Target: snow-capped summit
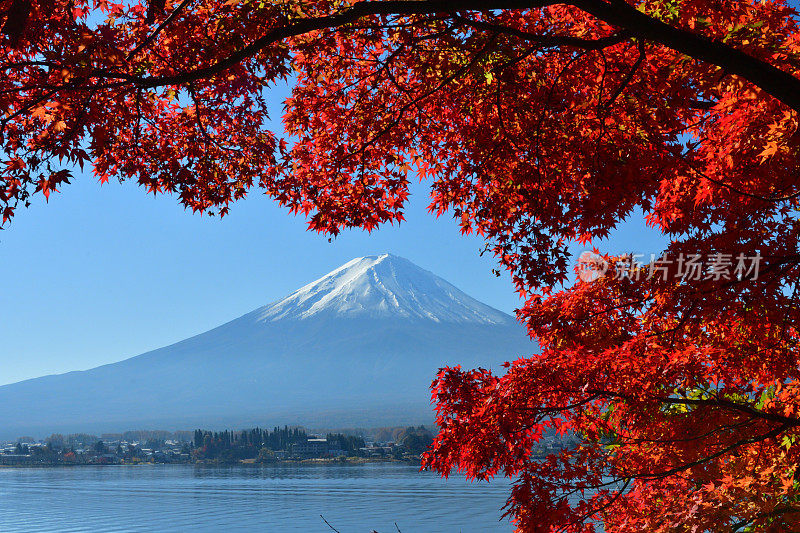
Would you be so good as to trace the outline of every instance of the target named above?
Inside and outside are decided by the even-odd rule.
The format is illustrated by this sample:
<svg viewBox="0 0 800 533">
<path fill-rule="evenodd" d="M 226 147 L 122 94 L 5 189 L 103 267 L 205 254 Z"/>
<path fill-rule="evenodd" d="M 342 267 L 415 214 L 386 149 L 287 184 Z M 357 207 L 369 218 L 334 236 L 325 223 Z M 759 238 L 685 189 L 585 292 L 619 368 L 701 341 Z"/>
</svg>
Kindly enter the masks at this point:
<svg viewBox="0 0 800 533">
<path fill-rule="evenodd" d="M 306 319 L 324 314 L 345 317 L 379 318 L 390 317 L 430 320 L 441 322 L 492 324 L 510 324 L 509 316 L 472 298 L 441 278 L 406 259 L 389 254 L 355 258 L 321 278 L 306 285 L 284 298 L 258 310 L 258 321 L 276 321 L 286 319 Z"/>
</svg>

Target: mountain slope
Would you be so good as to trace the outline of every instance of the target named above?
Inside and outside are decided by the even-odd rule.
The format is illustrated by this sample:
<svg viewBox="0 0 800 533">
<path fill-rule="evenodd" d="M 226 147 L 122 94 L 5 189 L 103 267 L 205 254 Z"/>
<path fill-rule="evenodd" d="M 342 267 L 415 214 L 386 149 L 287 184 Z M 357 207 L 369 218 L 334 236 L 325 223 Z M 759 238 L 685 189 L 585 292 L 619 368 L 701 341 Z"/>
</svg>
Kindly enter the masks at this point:
<svg viewBox="0 0 800 533">
<path fill-rule="evenodd" d="M 358 258 L 280 300 L 195 337 L 126 360 L 85 371 L 38 378 L 0 387 L 0 438 L 77 431 L 114 431 L 147 427 L 178 428 L 287 424 L 315 426 L 371 426 L 428 422 L 433 418 L 428 387 L 438 368 L 447 364 L 497 368 L 501 362 L 532 352 L 535 348 L 512 317 L 474 300 L 444 280 L 400 257 L 386 255 Z"/>
</svg>

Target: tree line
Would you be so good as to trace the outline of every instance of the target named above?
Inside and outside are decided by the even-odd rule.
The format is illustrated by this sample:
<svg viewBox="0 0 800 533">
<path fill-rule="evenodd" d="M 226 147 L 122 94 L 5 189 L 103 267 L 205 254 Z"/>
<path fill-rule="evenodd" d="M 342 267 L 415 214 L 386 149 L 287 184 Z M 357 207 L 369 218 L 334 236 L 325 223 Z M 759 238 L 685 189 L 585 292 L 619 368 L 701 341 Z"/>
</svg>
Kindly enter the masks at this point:
<svg viewBox="0 0 800 533">
<path fill-rule="evenodd" d="M 198 429 L 194 432 L 194 442 L 196 458 L 205 459 L 235 460 L 260 458 L 268 462 L 274 455 L 267 452 L 292 452 L 292 445 L 308 442 L 309 436 L 303 428 L 275 427 L 271 430 L 258 428 L 236 431 L 225 430 L 217 432 Z M 329 449 L 342 450 L 348 455 L 353 455 L 366 445 L 363 438 L 339 433 L 326 435 Z"/>
</svg>

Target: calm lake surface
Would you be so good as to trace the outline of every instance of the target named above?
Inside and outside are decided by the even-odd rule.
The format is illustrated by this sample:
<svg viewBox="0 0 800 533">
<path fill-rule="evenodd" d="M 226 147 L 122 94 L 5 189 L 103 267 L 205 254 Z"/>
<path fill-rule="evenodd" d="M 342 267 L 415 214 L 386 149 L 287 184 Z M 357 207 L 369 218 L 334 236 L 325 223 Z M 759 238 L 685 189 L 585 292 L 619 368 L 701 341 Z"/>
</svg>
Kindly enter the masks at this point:
<svg viewBox="0 0 800 533">
<path fill-rule="evenodd" d="M 507 521 L 498 521 L 511 483 L 504 478 L 488 483 L 470 483 L 458 476 L 443 480 L 433 473 L 418 471 L 417 467 L 399 464 L 374 463 L 359 465 L 319 465 L 217 466 L 165 465 L 11 469 L 0 469 L 0 533 L 14 532 L 245 531 L 281 532 L 286 531 L 332 532 L 319 516 L 323 516 L 342 533 L 370 532 L 373 528 L 380 533 L 397 532 L 396 523 L 402 533 L 423 532 L 509 532 L 513 530 Z"/>
</svg>

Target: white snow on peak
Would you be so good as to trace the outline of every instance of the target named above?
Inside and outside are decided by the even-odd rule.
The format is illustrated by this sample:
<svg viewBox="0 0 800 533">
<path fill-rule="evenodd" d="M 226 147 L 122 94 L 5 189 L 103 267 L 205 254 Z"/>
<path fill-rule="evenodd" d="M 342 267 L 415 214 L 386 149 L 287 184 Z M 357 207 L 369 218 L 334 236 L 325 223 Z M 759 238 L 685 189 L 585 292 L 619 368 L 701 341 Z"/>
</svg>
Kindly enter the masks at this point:
<svg viewBox="0 0 800 533">
<path fill-rule="evenodd" d="M 512 317 L 472 298 L 441 278 L 403 258 L 389 254 L 355 258 L 321 278 L 308 284 L 282 299 L 260 309 L 255 312 L 258 321 L 276 321 L 286 319 L 307 319 L 323 315 L 328 316 L 374 318 L 389 317 L 432 320 L 442 322 L 493 324 L 510 324 L 515 322 Z"/>
</svg>

